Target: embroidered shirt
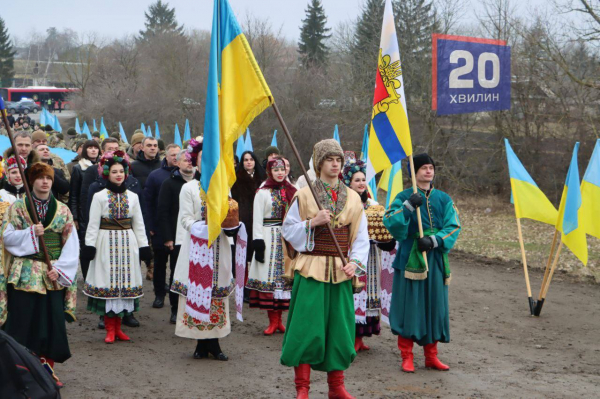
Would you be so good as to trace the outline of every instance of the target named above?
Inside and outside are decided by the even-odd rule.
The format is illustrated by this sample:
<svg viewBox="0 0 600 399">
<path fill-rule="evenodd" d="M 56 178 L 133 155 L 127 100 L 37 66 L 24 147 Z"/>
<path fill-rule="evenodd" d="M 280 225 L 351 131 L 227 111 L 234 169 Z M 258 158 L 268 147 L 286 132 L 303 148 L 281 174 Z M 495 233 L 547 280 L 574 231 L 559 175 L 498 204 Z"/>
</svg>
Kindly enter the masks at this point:
<svg viewBox="0 0 600 399">
<path fill-rule="evenodd" d="M 44 220 L 48 211 L 49 203 L 49 199 L 44 200 L 38 199 L 32 192 L 33 201 L 40 219 Z"/>
</svg>

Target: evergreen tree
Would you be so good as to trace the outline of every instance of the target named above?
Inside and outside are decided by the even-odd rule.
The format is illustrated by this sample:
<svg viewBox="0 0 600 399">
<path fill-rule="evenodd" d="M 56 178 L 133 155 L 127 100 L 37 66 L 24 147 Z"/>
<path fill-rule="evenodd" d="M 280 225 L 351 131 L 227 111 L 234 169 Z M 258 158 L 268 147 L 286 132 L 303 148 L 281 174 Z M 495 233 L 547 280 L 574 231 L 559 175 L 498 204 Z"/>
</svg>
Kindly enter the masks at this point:
<svg viewBox="0 0 600 399">
<path fill-rule="evenodd" d="M 0 16 L 0 87 L 10 86 L 15 75 L 14 66 L 14 56 L 16 53 L 10 39 L 4 20 Z"/>
<path fill-rule="evenodd" d="M 326 65 L 329 51 L 328 47 L 325 44 L 325 40 L 331 36 L 329 33 L 330 29 L 326 27 L 327 18 L 320 0 L 312 0 L 309 4 L 306 10 L 306 17 L 302 22 L 300 40 L 298 44 L 301 61 L 304 67 L 321 67 Z"/>
<path fill-rule="evenodd" d="M 403 80 L 405 85 L 405 91 L 408 99 L 417 100 L 429 96 L 431 84 L 431 35 L 439 30 L 439 25 L 431 0 L 394 0 L 393 4 L 402 65 Z"/>
<path fill-rule="evenodd" d="M 362 9 L 362 13 L 356 23 L 351 52 L 354 59 L 352 63 L 353 82 L 358 96 L 372 99 L 374 82 L 382 27 L 383 16 L 385 5 L 384 0 L 367 0 Z"/>
<path fill-rule="evenodd" d="M 146 29 L 140 32 L 139 41 L 147 41 L 157 36 L 164 34 L 172 34 L 183 35 L 184 25 L 178 26 L 175 16 L 175 8 L 169 8 L 169 4 L 160 0 L 150 6 L 147 13 L 145 13 L 146 21 L 145 23 Z"/>
</svg>

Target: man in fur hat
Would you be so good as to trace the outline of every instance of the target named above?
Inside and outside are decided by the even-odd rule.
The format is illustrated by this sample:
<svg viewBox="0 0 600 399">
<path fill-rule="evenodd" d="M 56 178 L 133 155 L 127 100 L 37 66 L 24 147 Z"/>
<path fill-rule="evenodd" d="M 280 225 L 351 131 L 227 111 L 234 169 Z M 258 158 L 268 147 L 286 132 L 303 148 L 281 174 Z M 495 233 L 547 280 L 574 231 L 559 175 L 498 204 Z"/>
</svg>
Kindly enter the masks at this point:
<svg viewBox="0 0 600 399">
<path fill-rule="evenodd" d="M 343 371 L 348 368 L 356 356 L 354 347 L 355 335 L 355 321 L 353 291 L 353 277 L 364 274 L 369 250 L 368 227 L 361 200 L 358 194 L 341 183 L 338 176 L 343 165 L 344 154 L 338 142 L 332 138 L 317 143 L 314 148 L 314 157 L 317 177 L 314 186 L 323 210 L 319 210 L 308 186 L 296 193 L 282 226 L 282 235 L 297 253 L 289 265 L 294 282 L 286 330 L 283 341 L 281 364 L 294 368 L 297 398 L 307 398 L 310 385 L 310 369 L 328 372 L 329 397 L 353 398 L 345 389 Z M 331 222 L 336 238 L 346 258 L 342 261 L 339 257 L 326 225 Z"/>
<path fill-rule="evenodd" d="M 414 342 L 424 347 L 425 359 L 425 367 L 445 371 L 450 369 L 437 358 L 437 341 L 446 343 L 450 341 L 449 322 L 448 289 L 451 276 L 448 261 L 448 254 L 456 242 L 461 229 L 457 210 L 451 198 L 445 193 L 432 187 L 435 174 L 435 162 L 426 154 L 420 154 L 413 157 L 418 193 L 413 193 L 412 187 L 399 193 L 384 216 L 384 225 L 399 243 L 399 249 L 393 264 L 395 269 L 390 314 L 390 325 L 393 333 L 398 336 L 398 344 L 402 359 L 401 371 L 414 373 L 413 355 L 412 350 Z M 425 237 L 420 238 L 416 210 L 421 206 L 421 219 Z M 424 261 L 422 252 L 427 252 L 427 265 Z"/>
<path fill-rule="evenodd" d="M 29 167 L 27 173 L 32 191 L 32 197 L 25 197 L 14 202 L 7 211 L 2 224 L 2 234 L 4 249 L 10 255 L 4 261 L 4 267 L 0 267 L 0 326 L 18 342 L 40 357 L 41 361 L 53 375 L 54 362 L 62 363 L 71 357 L 67 336 L 65 321 L 75 321 L 76 295 L 76 276 L 79 260 L 79 242 L 71 213 L 68 207 L 55 199 L 52 194 L 51 189 L 54 178 L 54 170 L 48 164 L 36 163 Z M 53 268 L 50 272 L 40 248 L 39 236 L 43 236 L 50 260 Z M 40 222 L 34 225 L 31 211 L 36 213 Z"/>
</svg>

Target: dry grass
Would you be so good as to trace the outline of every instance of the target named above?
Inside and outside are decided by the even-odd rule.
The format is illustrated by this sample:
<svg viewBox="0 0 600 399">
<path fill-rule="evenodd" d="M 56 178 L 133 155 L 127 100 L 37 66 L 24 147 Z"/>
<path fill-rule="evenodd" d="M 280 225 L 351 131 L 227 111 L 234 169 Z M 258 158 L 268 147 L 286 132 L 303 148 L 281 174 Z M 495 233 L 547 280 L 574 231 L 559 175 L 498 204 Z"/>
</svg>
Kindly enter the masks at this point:
<svg viewBox="0 0 600 399">
<path fill-rule="evenodd" d="M 502 260 L 514 260 L 521 261 L 521 253 L 518 238 L 516 221 L 513 207 L 510 203 L 509 198 L 491 197 L 460 199 L 455 197 L 455 201 L 460 213 L 460 217 L 463 228 L 459 239 L 456 245 L 456 249 L 466 252 Z M 539 222 L 526 219 L 521 220 L 529 269 L 530 268 L 545 268 L 553 237 L 554 227 Z M 572 275 L 584 277 L 593 277 L 596 282 L 600 283 L 600 240 L 593 237 L 588 236 L 588 247 L 589 257 L 588 266 L 584 267 L 565 245 L 563 247 L 557 269 L 565 271 Z"/>
</svg>

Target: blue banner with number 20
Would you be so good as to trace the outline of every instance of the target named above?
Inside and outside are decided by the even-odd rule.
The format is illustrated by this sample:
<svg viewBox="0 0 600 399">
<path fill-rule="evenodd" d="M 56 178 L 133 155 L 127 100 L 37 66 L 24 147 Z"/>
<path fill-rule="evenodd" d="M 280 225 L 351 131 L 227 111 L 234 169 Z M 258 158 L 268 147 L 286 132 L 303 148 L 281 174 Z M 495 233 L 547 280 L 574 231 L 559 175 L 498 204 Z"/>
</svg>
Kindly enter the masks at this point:
<svg viewBox="0 0 600 399">
<path fill-rule="evenodd" d="M 432 109 L 437 111 L 437 115 L 444 115 L 503 110 L 510 109 L 511 99 L 510 47 L 506 45 L 506 41 L 458 36 L 434 34 L 432 49 Z"/>
</svg>

